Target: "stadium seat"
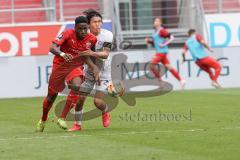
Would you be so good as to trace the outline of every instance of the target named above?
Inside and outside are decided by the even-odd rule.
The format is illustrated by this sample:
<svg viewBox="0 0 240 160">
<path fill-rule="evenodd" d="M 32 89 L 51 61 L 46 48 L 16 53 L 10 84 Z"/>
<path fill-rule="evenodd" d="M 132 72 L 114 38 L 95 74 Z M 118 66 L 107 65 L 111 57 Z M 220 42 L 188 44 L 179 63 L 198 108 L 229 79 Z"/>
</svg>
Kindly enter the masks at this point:
<svg viewBox="0 0 240 160">
<path fill-rule="evenodd" d="M 65 21 L 69 21 L 73 20 L 76 16 L 80 15 L 85 10 L 91 8 L 96 10 L 99 11 L 99 4 L 98 0 L 88 0 L 86 3 L 86 0 L 63 0 L 63 13 L 64 19 Z M 57 20 L 60 20 L 59 13 L 59 0 L 56 0 L 56 6 Z"/>
<path fill-rule="evenodd" d="M 222 0 L 223 4 L 222 2 L 222 11 L 225 12 L 239 12 L 240 10 L 240 1 L 238 0 Z M 203 6 L 205 10 L 206 13 L 214 13 L 218 12 L 219 7 L 218 0 L 210 0 L 212 1 L 207 0 L 203 0 Z"/>
<path fill-rule="evenodd" d="M 14 22 L 20 23 L 27 22 L 41 22 L 46 21 L 46 18 L 45 11 L 34 10 L 32 11 L 15 11 L 14 14 L 14 18 L 15 16 Z M 42 2 L 42 0 L 15 0 L 14 3 L 14 8 L 17 9 L 30 9 L 39 8 L 43 7 Z M 9 11 L 7 12 L 2 12 L 1 14 L 0 23 L 9 23 L 12 21 L 11 18 L 11 12 Z M 11 1 L 9 0 L 1 0 L 0 3 L 0 9 L 11 9 Z M 29 16 L 30 15 L 32 16 Z"/>
</svg>

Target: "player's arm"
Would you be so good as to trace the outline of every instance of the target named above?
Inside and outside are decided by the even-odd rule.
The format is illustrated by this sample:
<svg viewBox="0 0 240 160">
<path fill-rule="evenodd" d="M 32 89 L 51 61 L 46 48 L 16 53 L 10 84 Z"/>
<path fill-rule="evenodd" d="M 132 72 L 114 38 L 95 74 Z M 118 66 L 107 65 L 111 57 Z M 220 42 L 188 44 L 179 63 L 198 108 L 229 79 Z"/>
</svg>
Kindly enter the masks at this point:
<svg viewBox="0 0 240 160">
<path fill-rule="evenodd" d="M 198 33 L 196 36 L 196 37 L 199 42 L 200 43 L 208 50 L 211 52 L 213 52 L 213 51 L 210 47 Z"/>
<path fill-rule="evenodd" d="M 213 51 L 207 43 L 203 40 L 200 41 L 200 42 L 205 48 L 211 52 L 213 52 Z"/>
<path fill-rule="evenodd" d="M 186 44 L 185 43 L 182 51 L 182 62 L 183 64 L 186 60 L 186 54 L 188 50 L 188 48 Z"/>
<path fill-rule="evenodd" d="M 100 85 L 100 74 L 99 76 L 100 72 L 98 68 L 92 61 L 90 57 L 86 57 L 86 61 L 85 61 L 88 66 L 93 73 L 94 77 L 95 80 L 98 85 Z"/>
<path fill-rule="evenodd" d="M 72 60 L 72 58 L 73 58 L 71 54 L 67 54 L 61 51 L 60 50 L 59 46 L 57 44 L 53 43 L 52 43 L 50 47 L 50 52 L 55 55 L 58 56 L 62 57 L 63 58 L 68 62 Z"/>
<path fill-rule="evenodd" d="M 93 49 L 89 51 L 89 55 L 94 57 L 103 59 L 107 59 L 110 53 L 112 47 L 113 39 L 113 34 L 111 32 L 107 32 L 105 36 L 103 41 L 104 43 L 103 42 L 103 47 L 101 51 L 95 52 L 95 50 L 93 50 Z M 97 39 L 96 42 L 97 44 Z"/>
<path fill-rule="evenodd" d="M 163 43 L 159 45 L 161 46 L 159 47 L 164 47 L 168 45 L 175 39 L 174 36 L 165 29 L 161 29 L 159 33 L 159 37 L 160 36 L 168 39 Z"/>
<path fill-rule="evenodd" d="M 110 53 L 111 49 L 112 43 L 108 42 L 104 42 L 102 51 L 96 52 L 95 53 L 95 49 L 92 48 L 91 50 L 87 50 L 81 53 L 81 55 L 89 56 L 103 59 L 107 59 Z"/>
<path fill-rule="evenodd" d="M 57 56 L 59 56 L 63 58 L 68 62 L 72 60 L 72 58 L 73 58 L 71 54 L 69 54 L 65 53 L 60 50 L 60 46 L 64 44 L 69 38 L 69 33 L 67 30 L 65 31 L 56 38 L 52 43 L 49 50 L 50 50 L 50 52 Z"/>
</svg>

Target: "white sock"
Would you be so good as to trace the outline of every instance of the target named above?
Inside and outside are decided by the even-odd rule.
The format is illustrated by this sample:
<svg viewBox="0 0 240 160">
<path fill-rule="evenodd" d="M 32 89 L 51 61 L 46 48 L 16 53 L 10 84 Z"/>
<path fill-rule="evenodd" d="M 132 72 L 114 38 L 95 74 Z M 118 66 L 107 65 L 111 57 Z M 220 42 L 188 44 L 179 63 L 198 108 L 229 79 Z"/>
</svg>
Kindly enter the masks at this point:
<svg viewBox="0 0 240 160">
<path fill-rule="evenodd" d="M 83 110 L 79 111 L 75 111 L 75 122 L 76 124 L 81 125 L 83 115 L 81 114 L 83 114 Z"/>
<path fill-rule="evenodd" d="M 109 109 L 107 105 L 106 104 L 104 111 L 103 109 L 103 113 L 104 113 L 108 112 L 108 108 Z"/>
</svg>

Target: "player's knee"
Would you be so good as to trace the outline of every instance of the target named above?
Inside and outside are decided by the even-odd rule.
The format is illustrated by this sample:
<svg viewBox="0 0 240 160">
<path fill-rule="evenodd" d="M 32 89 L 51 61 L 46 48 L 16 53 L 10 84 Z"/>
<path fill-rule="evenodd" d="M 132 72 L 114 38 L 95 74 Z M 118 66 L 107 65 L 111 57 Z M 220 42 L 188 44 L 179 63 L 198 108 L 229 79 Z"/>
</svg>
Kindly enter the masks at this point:
<svg viewBox="0 0 240 160">
<path fill-rule="evenodd" d="M 222 71 L 220 70 L 222 70 L 222 66 L 220 65 L 219 64 L 218 70 Z"/>
<path fill-rule="evenodd" d="M 222 66 L 218 63 L 216 63 L 214 68 L 217 72 L 218 71 L 222 69 Z"/>
<path fill-rule="evenodd" d="M 156 65 L 157 64 L 151 63 L 150 65 L 150 69 L 153 70 L 155 69 Z"/>
<path fill-rule="evenodd" d="M 55 95 L 49 95 L 47 96 L 47 100 L 49 103 L 53 103 L 55 100 L 57 96 L 57 94 L 53 94 Z"/>
<path fill-rule="evenodd" d="M 80 85 L 78 84 L 71 84 L 73 85 L 69 85 L 69 89 L 74 90 L 72 91 L 78 92 L 80 89 Z"/>
<path fill-rule="evenodd" d="M 83 103 L 80 102 L 82 101 L 78 101 L 77 106 L 76 104 L 76 109 L 74 109 L 79 111 L 83 109 Z"/>
<path fill-rule="evenodd" d="M 94 103 L 96 107 L 102 106 L 104 103 L 104 101 L 98 98 L 94 98 Z"/>
<path fill-rule="evenodd" d="M 79 98 L 79 103 L 84 103 L 84 102 L 86 98 L 86 96 L 80 95 Z"/>
</svg>

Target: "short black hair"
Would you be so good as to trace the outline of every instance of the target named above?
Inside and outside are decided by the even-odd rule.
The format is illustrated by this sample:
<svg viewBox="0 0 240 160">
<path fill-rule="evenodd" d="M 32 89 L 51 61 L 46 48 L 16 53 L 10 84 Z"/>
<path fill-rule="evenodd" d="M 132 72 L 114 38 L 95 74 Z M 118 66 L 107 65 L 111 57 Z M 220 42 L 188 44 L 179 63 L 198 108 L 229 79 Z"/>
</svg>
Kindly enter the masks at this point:
<svg viewBox="0 0 240 160">
<path fill-rule="evenodd" d="M 84 16 L 85 14 L 88 20 L 88 24 L 89 22 L 90 24 L 91 18 L 96 17 L 96 16 L 101 18 L 102 21 L 102 15 L 100 13 L 95 10 L 90 8 L 90 9 L 85 10 L 84 13 L 83 11 Z"/>
<path fill-rule="evenodd" d="M 194 29 L 189 29 L 188 34 L 190 36 L 197 31 Z"/>
<path fill-rule="evenodd" d="M 86 16 L 82 15 L 75 18 L 75 25 L 79 23 L 87 23 L 88 25 L 88 20 Z"/>
</svg>

